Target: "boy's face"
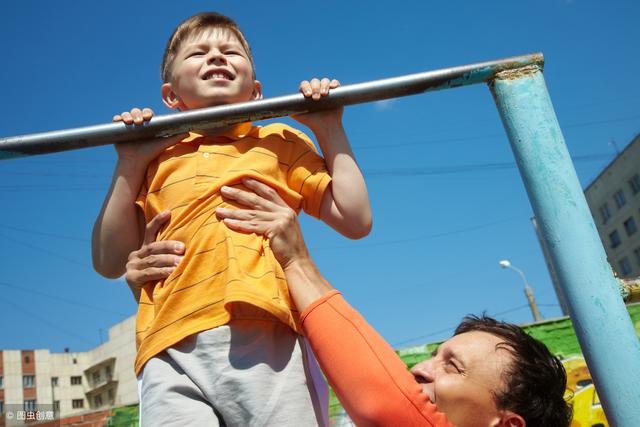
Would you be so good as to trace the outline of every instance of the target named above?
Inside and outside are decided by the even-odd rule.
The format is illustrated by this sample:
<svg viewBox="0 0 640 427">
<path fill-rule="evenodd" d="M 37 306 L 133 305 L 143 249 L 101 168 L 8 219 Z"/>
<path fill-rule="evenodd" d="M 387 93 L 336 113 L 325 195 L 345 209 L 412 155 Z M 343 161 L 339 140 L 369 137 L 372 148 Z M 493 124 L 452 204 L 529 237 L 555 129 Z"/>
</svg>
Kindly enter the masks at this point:
<svg viewBox="0 0 640 427">
<path fill-rule="evenodd" d="M 213 27 L 197 31 L 183 41 L 175 57 L 171 71 L 171 81 L 162 85 L 163 102 L 171 109 L 187 110 L 248 101 L 262 98 L 260 83 L 253 78 L 253 69 L 249 56 L 236 36 L 229 29 Z"/>
</svg>

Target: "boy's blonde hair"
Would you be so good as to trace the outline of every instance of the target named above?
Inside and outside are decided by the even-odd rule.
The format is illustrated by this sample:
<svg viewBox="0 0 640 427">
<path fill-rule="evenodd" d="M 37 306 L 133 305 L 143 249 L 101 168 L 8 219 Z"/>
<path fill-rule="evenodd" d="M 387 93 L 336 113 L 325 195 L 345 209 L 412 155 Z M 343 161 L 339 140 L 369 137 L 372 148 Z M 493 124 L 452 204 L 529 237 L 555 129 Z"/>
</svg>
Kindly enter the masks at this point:
<svg viewBox="0 0 640 427">
<path fill-rule="evenodd" d="M 255 66 L 249 45 L 237 24 L 230 18 L 224 15 L 214 12 L 206 12 L 192 16 L 181 23 L 176 29 L 169 39 L 163 57 L 161 69 L 161 75 L 163 82 L 169 82 L 171 78 L 171 71 L 175 57 L 183 41 L 195 32 L 215 28 L 225 29 L 233 33 L 241 44 L 247 54 L 251 64 L 253 72 L 253 78 L 255 81 Z"/>
</svg>

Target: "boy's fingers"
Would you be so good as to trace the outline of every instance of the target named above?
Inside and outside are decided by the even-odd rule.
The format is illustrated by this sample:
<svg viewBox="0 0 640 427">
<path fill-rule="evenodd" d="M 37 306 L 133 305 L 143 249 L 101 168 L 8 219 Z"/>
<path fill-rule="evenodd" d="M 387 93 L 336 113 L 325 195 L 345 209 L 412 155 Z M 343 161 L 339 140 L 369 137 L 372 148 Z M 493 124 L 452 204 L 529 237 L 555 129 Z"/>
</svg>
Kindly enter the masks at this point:
<svg viewBox="0 0 640 427">
<path fill-rule="evenodd" d="M 310 83 L 312 92 L 312 97 L 315 101 L 316 100 L 320 98 L 320 86 L 321 88 L 320 82 L 317 78 L 313 78 Z"/>
<path fill-rule="evenodd" d="M 131 111 L 131 114 L 133 118 L 135 124 L 138 125 L 143 123 L 142 111 L 141 110 L 137 108 L 133 108 Z"/>
<path fill-rule="evenodd" d="M 130 112 L 124 112 L 121 114 L 122 120 L 125 124 L 129 125 L 133 123 L 133 118 Z"/>
<path fill-rule="evenodd" d="M 306 80 L 305 80 L 301 82 L 300 87 L 300 91 L 306 96 L 312 95 L 311 94 L 312 92 L 310 83 Z"/>
<path fill-rule="evenodd" d="M 329 92 L 330 86 L 331 81 L 327 78 L 323 78 L 320 83 L 321 83 L 321 94 L 322 96 L 326 96 Z"/>
</svg>

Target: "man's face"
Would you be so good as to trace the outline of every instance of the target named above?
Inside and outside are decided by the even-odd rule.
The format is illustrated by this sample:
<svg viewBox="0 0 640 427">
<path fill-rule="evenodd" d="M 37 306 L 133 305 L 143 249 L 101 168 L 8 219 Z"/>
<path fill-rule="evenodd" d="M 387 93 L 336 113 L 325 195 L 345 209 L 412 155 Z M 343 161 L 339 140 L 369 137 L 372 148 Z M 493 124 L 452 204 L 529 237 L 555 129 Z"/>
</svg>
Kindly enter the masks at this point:
<svg viewBox="0 0 640 427">
<path fill-rule="evenodd" d="M 182 42 L 174 60 L 171 71 L 171 82 L 163 84 L 163 98 L 169 107 L 185 110 L 249 101 L 249 100 L 261 98 L 260 83 L 253 78 L 253 70 L 251 62 L 247 53 L 233 32 L 227 29 L 214 27 L 201 30 L 194 33 Z"/>
<path fill-rule="evenodd" d="M 500 425 L 502 411 L 498 411 L 491 392 L 501 392 L 504 388 L 502 376 L 512 359 L 510 353 L 496 346 L 503 341 L 499 337 L 485 332 L 473 331 L 454 336 L 439 347 L 431 359 L 422 362 L 414 366 L 411 371 L 431 401 L 437 405 L 439 411 L 444 412 L 452 423 L 459 427 Z"/>
</svg>

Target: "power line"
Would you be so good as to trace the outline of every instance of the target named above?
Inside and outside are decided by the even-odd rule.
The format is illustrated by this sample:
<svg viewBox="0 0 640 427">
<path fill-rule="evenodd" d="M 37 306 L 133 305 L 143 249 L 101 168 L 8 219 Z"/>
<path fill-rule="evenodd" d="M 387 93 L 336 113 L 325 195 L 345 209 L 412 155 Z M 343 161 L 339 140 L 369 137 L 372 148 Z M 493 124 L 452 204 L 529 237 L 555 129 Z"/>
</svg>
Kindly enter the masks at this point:
<svg viewBox="0 0 640 427">
<path fill-rule="evenodd" d="M 418 340 L 420 340 L 455 330 L 457 326 L 453 326 L 455 327 L 450 327 L 436 331 L 423 335 L 418 336 L 411 338 L 392 344 L 392 347 L 396 347 L 402 345 Z M 499 316 L 520 310 L 524 308 L 528 307 L 528 303 L 520 306 L 515 307 L 499 312 L 493 314 L 490 316 L 495 317 Z"/>
<path fill-rule="evenodd" d="M 48 320 L 33 312 L 19 305 L 14 302 L 10 302 L 4 298 L 0 296 L 0 300 L 10 307 L 17 310 L 22 314 L 26 313 L 29 317 L 34 318 L 56 330 L 64 333 L 72 337 L 82 341 L 89 344 L 94 345 L 95 343 L 66 329 L 54 324 Z"/>
<path fill-rule="evenodd" d="M 26 288 L 12 284 L 6 282 L 0 281 L 0 286 L 8 287 L 29 293 L 46 297 L 51 299 L 60 301 L 68 304 L 90 309 L 93 310 L 97 310 L 121 316 L 127 316 L 127 314 L 107 309 L 106 308 L 92 305 L 81 302 L 71 300 L 54 295 L 43 292 L 37 290 Z"/>
<path fill-rule="evenodd" d="M 65 261 L 75 265 L 81 266 L 84 268 L 90 268 L 84 263 L 76 260 L 59 254 L 59 253 L 51 251 L 47 249 L 28 243 L 22 241 L 5 235 L 0 233 L 0 237 L 13 242 L 47 254 L 51 256 Z"/>
<path fill-rule="evenodd" d="M 88 242 L 90 239 L 63 235 L 45 232 L 40 231 L 9 226 L 0 224 L 0 228 L 16 231 L 24 233 L 57 238 L 67 240 L 82 242 Z"/>
<path fill-rule="evenodd" d="M 341 245 L 322 247 L 310 247 L 310 250 L 315 251 L 342 249 L 353 249 L 354 247 L 361 248 L 366 247 L 385 246 L 432 239 L 473 231 L 505 223 L 519 218 L 515 216 L 512 217 L 487 223 L 475 225 L 470 227 L 438 233 L 421 235 L 413 238 L 391 240 L 375 242 L 367 244 L 361 244 Z"/>
</svg>

